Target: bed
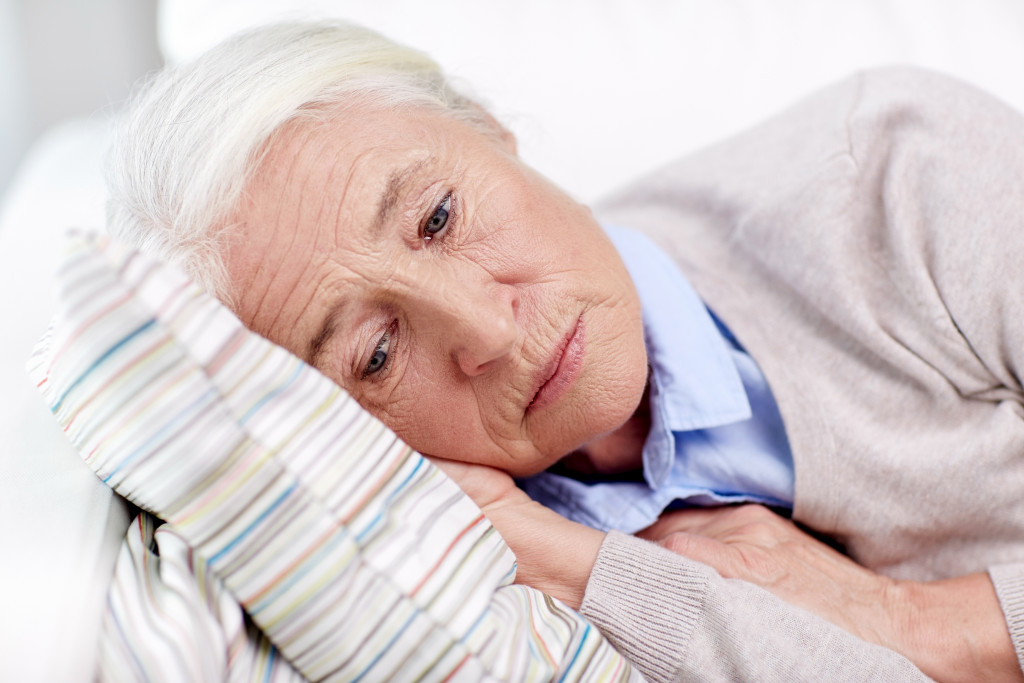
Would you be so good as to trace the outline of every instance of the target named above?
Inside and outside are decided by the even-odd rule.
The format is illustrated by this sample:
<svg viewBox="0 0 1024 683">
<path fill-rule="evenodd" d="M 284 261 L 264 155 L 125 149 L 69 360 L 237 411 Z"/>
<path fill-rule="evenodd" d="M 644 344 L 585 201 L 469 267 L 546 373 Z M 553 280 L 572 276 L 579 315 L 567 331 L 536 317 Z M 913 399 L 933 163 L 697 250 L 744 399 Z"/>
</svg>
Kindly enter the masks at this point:
<svg viewBox="0 0 1024 683">
<path fill-rule="evenodd" d="M 520 154 L 580 198 L 589 201 L 636 174 L 761 119 L 806 92 L 857 69 L 885 63 L 912 63 L 944 71 L 975 83 L 1024 110 L 1024 89 L 1018 81 L 1024 59 L 1024 10 L 1012 2 L 942 3 L 902 0 L 843 4 L 806 1 L 706 3 L 615 2 L 503 3 L 483 9 L 474 3 L 449 1 L 428 4 L 396 1 L 378 3 L 166 0 L 160 6 L 160 45 L 169 63 L 187 59 L 235 30 L 277 17 L 341 16 L 375 27 L 394 38 L 421 47 L 471 84 L 475 92 L 518 135 Z M 36 145 L 4 197 L 0 217 L 5 333 L 0 339 L 5 452 L 1 472 L 4 624 L 0 678 L 15 680 L 78 680 L 90 677 L 97 660 L 95 636 L 103 617 L 111 577 L 134 511 L 82 461 L 50 414 L 24 366 L 55 309 L 53 271 L 62 260 L 66 228 L 101 231 L 103 194 L 100 161 L 109 124 L 101 117 L 58 125 Z"/>
</svg>

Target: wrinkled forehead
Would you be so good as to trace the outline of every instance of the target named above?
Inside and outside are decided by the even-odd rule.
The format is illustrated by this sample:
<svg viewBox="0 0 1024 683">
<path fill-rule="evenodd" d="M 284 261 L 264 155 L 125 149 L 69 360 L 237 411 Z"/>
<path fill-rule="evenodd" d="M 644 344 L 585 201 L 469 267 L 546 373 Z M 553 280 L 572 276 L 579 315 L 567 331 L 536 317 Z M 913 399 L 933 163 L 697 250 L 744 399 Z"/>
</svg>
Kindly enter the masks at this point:
<svg viewBox="0 0 1024 683">
<path fill-rule="evenodd" d="M 249 227 L 255 218 L 260 224 L 272 219 L 281 227 L 287 224 L 290 209 L 293 229 L 300 230 L 313 223 L 323 226 L 344 224 L 352 232 L 348 237 L 373 236 L 373 228 L 386 222 L 415 187 L 425 187 L 429 181 L 455 180 L 468 165 L 486 166 L 495 147 L 505 147 L 500 127 L 488 131 L 431 108 L 408 106 L 393 108 L 351 104 L 343 108 L 301 116 L 287 123 L 271 137 L 249 182 L 234 224 Z"/>
<path fill-rule="evenodd" d="M 251 230 L 253 221 L 260 223 L 272 220 L 281 228 L 290 224 L 295 231 L 312 223 L 322 225 L 345 218 L 345 225 L 369 227 L 369 219 L 394 203 L 395 191 L 406 179 L 452 148 L 451 132 L 438 117 L 427 111 L 414 110 L 391 112 L 351 107 L 331 115 L 298 118 L 283 126 L 269 140 L 251 177 L 237 212 L 235 224 Z"/>
<path fill-rule="evenodd" d="M 300 156 L 311 151 L 313 157 L 332 152 L 346 154 L 355 166 L 368 157 L 385 157 L 390 155 L 421 156 L 446 150 L 455 151 L 462 147 L 495 143 L 513 148 L 515 143 L 511 134 L 483 109 L 473 109 L 473 115 L 461 117 L 433 106 L 408 103 L 387 106 L 370 100 L 355 99 L 345 103 L 307 109 L 278 128 L 264 145 L 256 173 L 266 173 L 266 160 Z M 371 170 L 384 171 L 371 165 Z"/>
<path fill-rule="evenodd" d="M 393 166 L 434 155 L 432 150 L 443 146 L 442 139 L 450 136 L 439 116 L 425 110 L 388 111 L 362 107 L 347 107 L 343 110 L 319 116 L 306 116 L 290 120 L 269 138 L 249 183 L 250 194 L 275 186 L 320 181 L 323 185 L 335 186 L 356 179 L 366 186 L 382 185 L 393 172 Z"/>
<path fill-rule="evenodd" d="M 340 260 L 342 247 L 346 253 L 370 255 L 389 218 L 402 212 L 426 179 L 436 177 L 463 145 L 471 143 L 471 133 L 454 121 L 426 110 L 375 111 L 346 109 L 331 115 L 296 119 L 283 127 L 271 138 L 228 226 L 225 239 L 227 273 L 237 314 L 249 327 L 294 350 L 291 340 L 282 338 L 281 331 L 302 323 L 291 311 L 303 311 L 313 304 L 315 297 L 307 281 L 327 259 Z"/>
</svg>

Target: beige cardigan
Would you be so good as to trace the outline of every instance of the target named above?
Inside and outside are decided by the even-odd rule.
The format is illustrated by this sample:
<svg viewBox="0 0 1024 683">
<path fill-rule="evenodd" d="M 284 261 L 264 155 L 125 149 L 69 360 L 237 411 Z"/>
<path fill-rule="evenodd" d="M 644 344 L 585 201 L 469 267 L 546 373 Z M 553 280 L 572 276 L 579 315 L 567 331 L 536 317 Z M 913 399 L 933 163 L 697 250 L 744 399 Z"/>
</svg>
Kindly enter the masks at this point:
<svg viewBox="0 0 1024 683">
<path fill-rule="evenodd" d="M 601 219 L 646 231 L 674 258 L 710 307 L 720 316 L 763 369 L 780 407 L 792 447 L 796 472 L 794 519 L 838 539 L 859 563 L 892 577 L 928 580 L 990 570 L 1020 659 L 1024 662 L 1024 245 L 1024 116 L 977 90 L 941 76 L 912 69 L 888 69 L 866 73 L 817 94 L 761 126 L 650 175 L 599 206 Z M 621 566 L 613 551 L 646 552 L 625 538 L 611 537 L 595 571 L 584 612 L 609 630 L 616 631 L 614 598 L 601 593 Z M 712 655 L 685 651 L 716 640 L 714 634 L 698 634 L 698 640 L 674 642 L 679 660 L 665 663 L 673 678 Z M 621 606 L 621 619 L 635 619 L 637 609 L 660 610 L 664 600 L 647 607 Z M 757 637 L 763 624 L 731 624 L 726 628 Z M 752 673 L 761 680 L 785 676 L 776 668 Z M 686 598 L 729 601 L 728 592 Z M 794 657 L 807 656 L 807 643 L 792 643 Z M 683 631 L 699 632 L 688 619 Z M 639 661 L 652 653 L 632 652 Z"/>
</svg>

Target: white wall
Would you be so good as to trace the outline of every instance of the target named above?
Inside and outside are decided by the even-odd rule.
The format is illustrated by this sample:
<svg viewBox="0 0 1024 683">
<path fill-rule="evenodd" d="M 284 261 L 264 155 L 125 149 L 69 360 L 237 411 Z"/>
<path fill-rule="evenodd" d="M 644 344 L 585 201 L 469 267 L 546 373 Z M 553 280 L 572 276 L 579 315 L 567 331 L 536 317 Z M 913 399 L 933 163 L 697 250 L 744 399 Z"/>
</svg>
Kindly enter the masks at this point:
<svg viewBox="0 0 1024 683">
<path fill-rule="evenodd" d="M 92 116 L 123 100 L 133 82 L 147 72 L 161 66 L 156 44 L 156 0 L 0 0 L 0 197 L 31 142 L 49 126 L 66 119 Z"/>
<path fill-rule="evenodd" d="M 473 90 L 518 137 L 520 154 L 525 160 L 581 200 L 590 201 L 633 178 L 680 155 L 752 125 L 825 84 L 848 76 L 852 71 L 885 64 L 911 64 L 938 70 L 981 86 L 1024 111 L 1024 0 L 487 0 L 161 0 L 161 38 L 164 55 L 173 62 L 190 59 L 233 32 L 274 18 L 343 17 L 371 27 L 394 39 L 426 51 L 453 74 L 468 80 Z"/>
<path fill-rule="evenodd" d="M 25 151 L 30 135 L 30 119 L 28 109 L 25 105 L 28 100 L 24 49 L 21 42 L 20 21 L 20 8 L 14 0 L 0 0 L 0 195 L 7 183 L 16 162 Z"/>
</svg>

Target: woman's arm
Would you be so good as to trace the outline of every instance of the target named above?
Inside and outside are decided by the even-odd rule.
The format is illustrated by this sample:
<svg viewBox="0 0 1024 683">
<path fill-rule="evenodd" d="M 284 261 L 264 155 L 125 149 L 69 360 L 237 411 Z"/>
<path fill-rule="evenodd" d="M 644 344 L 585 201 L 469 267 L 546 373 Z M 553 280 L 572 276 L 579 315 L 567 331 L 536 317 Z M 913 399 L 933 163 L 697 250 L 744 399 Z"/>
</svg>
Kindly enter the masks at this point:
<svg viewBox="0 0 1024 683">
<path fill-rule="evenodd" d="M 780 681 L 917 681 L 930 680 L 913 663 L 895 651 L 861 640 L 843 629 L 746 581 L 724 578 L 711 568 L 636 537 L 610 532 L 592 571 L 581 613 L 600 627 L 611 642 L 637 665 L 649 680 Z"/>
<path fill-rule="evenodd" d="M 723 577 L 739 579 L 761 586 L 785 601 L 804 608 L 840 626 L 863 639 L 896 650 L 937 680 L 1021 680 L 1021 671 L 993 585 L 987 574 L 982 573 L 936 582 L 896 581 L 867 570 L 799 529 L 796 525 L 760 506 L 674 511 L 640 534 L 670 550 L 715 568 Z"/>
<path fill-rule="evenodd" d="M 723 578 L 712 569 L 643 540 L 614 532 L 607 535 L 570 521 L 529 499 L 505 473 L 485 467 L 433 460 L 475 500 L 515 553 L 518 561 L 517 581 L 540 589 L 582 611 L 650 681 L 673 681 L 682 679 L 779 681 L 802 680 L 923 680 L 927 678 L 899 653 L 867 642 L 751 583 Z"/>
</svg>

